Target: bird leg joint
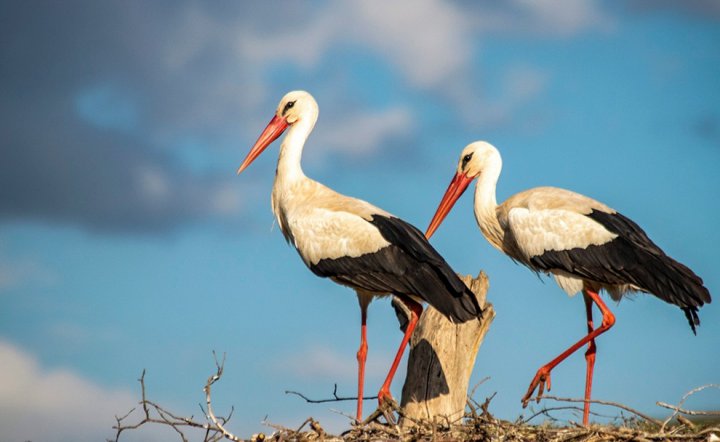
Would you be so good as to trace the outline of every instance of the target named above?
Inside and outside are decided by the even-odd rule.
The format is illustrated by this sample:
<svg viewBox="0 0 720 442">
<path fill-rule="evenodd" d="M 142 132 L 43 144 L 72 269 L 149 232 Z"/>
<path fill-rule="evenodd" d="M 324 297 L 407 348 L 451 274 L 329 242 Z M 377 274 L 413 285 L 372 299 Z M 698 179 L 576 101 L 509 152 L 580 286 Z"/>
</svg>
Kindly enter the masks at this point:
<svg viewBox="0 0 720 442">
<path fill-rule="evenodd" d="M 606 330 L 610 328 L 615 324 L 616 320 L 616 319 L 613 313 L 608 310 L 603 312 L 603 318 L 601 326 L 602 329 Z"/>
<path fill-rule="evenodd" d="M 364 363 L 366 360 L 368 351 L 368 347 L 367 342 L 363 341 L 358 349 L 357 354 L 357 359 L 359 363 Z"/>
</svg>

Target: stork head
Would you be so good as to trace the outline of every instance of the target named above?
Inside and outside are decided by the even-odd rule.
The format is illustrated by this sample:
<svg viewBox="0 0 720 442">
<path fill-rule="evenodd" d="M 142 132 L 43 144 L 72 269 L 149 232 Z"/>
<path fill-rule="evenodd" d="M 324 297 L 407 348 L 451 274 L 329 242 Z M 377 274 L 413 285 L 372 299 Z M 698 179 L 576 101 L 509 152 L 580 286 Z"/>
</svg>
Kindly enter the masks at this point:
<svg viewBox="0 0 720 442">
<path fill-rule="evenodd" d="M 470 183 L 490 168 L 495 169 L 501 167 L 501 158 L 497 149 L 490 144 L 484 141 L 476 141 L 466 146 L 461 153 L 456 172 L 441 201 L 436 212 L 427 229 L 425 236 L 429 239 L 445 218 L 456 202 L 465 191 Z"/>
<path fill-rule="evenodd" d="M 239 174 L 244 170 L 274 141 L 290 126 L 304 120 L 312 120 L 312 125 L 318 114 L 318 106 L 314 98 L 307 91 L 293 91 L 286 94 L 281 100 L 274 115 L 253 146 L 243 162 L 236 172 Z"/>
</svg>

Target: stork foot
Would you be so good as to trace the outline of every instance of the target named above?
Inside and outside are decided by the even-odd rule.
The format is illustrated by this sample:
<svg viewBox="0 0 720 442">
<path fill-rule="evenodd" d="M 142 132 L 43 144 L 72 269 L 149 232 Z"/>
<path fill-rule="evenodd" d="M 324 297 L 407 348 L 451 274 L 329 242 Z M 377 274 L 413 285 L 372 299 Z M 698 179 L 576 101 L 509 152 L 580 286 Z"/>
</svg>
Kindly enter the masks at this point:
<svg viewBox="0 0 720 442">
<path fill-rule="evenodd" d="M 551 389 L 551 369 L 547 366 L 543 366 L 538 370 L 529 387 L 524 397 L 521 399 L 523 408 L 527 407 L 537 387 L 538 391 L 536 398 L 536 402 L 539 402 L 546 388 L 549 392 Z"/>
<path fill-rule="evenodd" d="M 382 389 L 378 396 L 378 408 L 359 424 L 362 425 L 366 425 L 371 422 L 375 421 L 382 416 L 389 425 L 396 425 L 397 423 L 394 413 L 400 411 L 400 408 L 398 404 L 388 392 L 383 392 Z"/>
<path fill-rule="evenodd" d="M 397 402 L 391 397 L 388 399 L 384 400 L 382 404 L 379 408 L 381 411 L 386 421 L 390 425 L 397 425 L 397 420 L 395 416 L 395 413 L 400 411 L 400 408 Z"/>
<path fill-rule="evenodd" d="M 364 426 L 369 424 L 369 423 L 377 421 L 381 416 L 384 417 L 388 425 L 397 425 L 397 420 L 395 417 L 394 412 L 399 412 L 400 409 L 397 403 L 394 400 L 390 402 L 384 402 L 364 420 L 362 422 L 356 421 L 358 423 L 356 425 Z"/>
<path fill-rule="evenodd" d="M 393 398 L 389 391 L 389 389 L 384 388 L 380 388 L 382 389 L 378 392 L 378 403 L 379 407 L 382 407 L 384 403 L 388 402 L 389 403 L 394 404 L 396 408 L 397 407 L 397 403 L 396 402 Z"/>
</svg>

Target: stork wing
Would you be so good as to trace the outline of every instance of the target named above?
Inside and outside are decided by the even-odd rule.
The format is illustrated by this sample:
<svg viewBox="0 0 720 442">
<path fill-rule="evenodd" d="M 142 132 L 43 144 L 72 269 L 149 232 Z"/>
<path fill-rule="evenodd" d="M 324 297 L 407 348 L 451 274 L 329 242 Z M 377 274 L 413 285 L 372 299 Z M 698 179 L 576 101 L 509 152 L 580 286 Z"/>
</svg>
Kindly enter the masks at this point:
<svg viewBox="0 0 720 442">
<path fill-rule="evenodd" d="M 509 211 L 507 221 L 507 228 L 511 233 L 518 249 L 527 261 L 551 251 L 559 252 L 578 248 L 585 249 L 590 246 L 606 244 L 618 236 L 589 217 L 575 211 L 564 209 L 547 209 L 541 210 L 516 207 Z"/>
<path fill-rule="evenodd" d="M 523 208 L 514 208 L 509 212 L 508 223 L 519 249 L 527 256 L 527 265 L 536 270 L 547 271 L 560 270 L 584 279 L 605 284 L 631 285 L 642 291 L 650 293 L 668 302 L 679 306 L 690 315 L 706 302 L 710 302 L 710 296 L 701 279 L 687 267 L 666 255 L 645 233 L 636 223 L 619 213 L 610 213 L 598 210 L 585 214 L 564 210 L 530 210 Z M 696 322 L 696 314 L 691 323 Z"/>
<path fill-rule="evenodd" d="M 320 276 L 330 277 L 338 282 L 354 287 L 376 292 L 387 292 L 418 297 L 423 299 L 452 320 L 462 322 L 481 316 L 482 311 L 474 295 L 453 271 L 417 228 L 398 218 L 375 213 L 367 223 L 381 236 L 386 245 L 359 256 L 322 259 L 310 267 L 312 271 Z"/>
</svg>

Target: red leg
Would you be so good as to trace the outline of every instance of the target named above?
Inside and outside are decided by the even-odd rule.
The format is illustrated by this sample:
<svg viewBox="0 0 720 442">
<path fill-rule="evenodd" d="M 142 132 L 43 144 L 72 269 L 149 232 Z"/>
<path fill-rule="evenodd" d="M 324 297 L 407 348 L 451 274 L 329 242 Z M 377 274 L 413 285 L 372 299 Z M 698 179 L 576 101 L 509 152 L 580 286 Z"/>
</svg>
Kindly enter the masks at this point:
<svg viewBox="0 0 720 442">
<path fill-rule="evenodd" d="M 593 330 L 557 357 L 539 369 L 531 382 L 527 392 L 522 399 L 523 408 L 527 405 L 536 388 L 538 389 L 537 399 L 538 403 L 547 385 L 548 392 L 551 387 L 550 373 L 552 369 L 565 359 L 584 345 L 590 342 L 613 326 L 615 322 L 615 318 L 599 296 L 595 291 L 585 288 L 584 292 L 598 306 L 601 311 L 603 316 L 602 323 L 598 328 Z"/>
<path fill-rule="evenodd" d="M 358 294 L 358 298 L 361 310 L 361 341 L 360 346 L 357 352 L 358 370 L 358 393 L 356 417 L 358 422 L 362 422 L 362 413 L 363 403 L 364 387 L 365 367 L 368 349 L 367 340 L 367 310 L 369 303 L 369 299 L 365 299 L 362 295 Z"/>
<path fill-rule="evenodd" d="M 411 316 L 399 348 L 389 372 L 378 394 L 378 401 L 381 405 L 385 399 L 392 399 L 390 392 L 390 386 L 403 354 L 421 314 L 423 309 L 421 305 L 408 297 L 401 297 L 397 296 L 409 309 L 411 313 Z"/>
<path fill-rule="evenodd" d="M 585 354 L 586 362 L 586 380 L 583 415 L 583 425 L 588 427 L 589 421 L 590 402 L 591 397 L 592 383 L 596 349 L 595 339 L 591 339 L 588 344 L 588 348 Z M 584 290 L 583 295 L 585 303 L 587 320 L 588 334 L 593 332 L 594 328 L 592 316 L 592 299 Z"/>
</svg>

